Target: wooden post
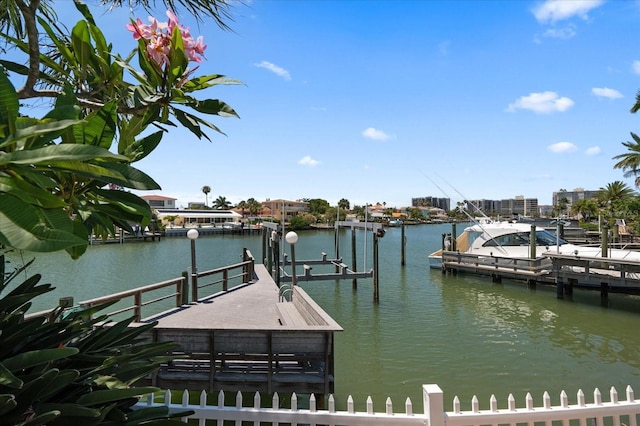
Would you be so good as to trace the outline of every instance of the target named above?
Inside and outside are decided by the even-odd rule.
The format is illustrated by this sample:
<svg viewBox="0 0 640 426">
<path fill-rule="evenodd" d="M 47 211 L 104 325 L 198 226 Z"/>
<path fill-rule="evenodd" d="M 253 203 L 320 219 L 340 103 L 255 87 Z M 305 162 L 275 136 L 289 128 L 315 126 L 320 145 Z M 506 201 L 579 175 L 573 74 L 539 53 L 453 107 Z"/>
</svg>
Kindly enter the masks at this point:
<svg viewBox="0 0 640 426">
<path fill-rule="evenodd" d="M 269 253 L 268 255 L 269 249 L 268 238 L 267 231 L 268 233 L 268 228 L 263 228 L 261 229 L 262 243 L 262 249 L 260 261 L 264 266 L 265 262 L 269 263 Z"/>
<path fill-rule="evenodd" d="M 279 269 L 280 261 L 279 238 L 275 238 L 273 241 L 274 269 L 273 273 L 277 286 L 280 287 L 280 273 Z"/>
<path fill-rule="evenodd" d="M 451 251 L 456 251 L 457 249 L 457 237 L 456 224 L 452 222 L 451 244 Z"/>
<path fill-rule="evenodd" d="M 405 231 L 405 226 L 404 221 L 401 226 L 401 265 L 405 267 L 406 242 Z"/>
<path fill-rule="evenodd" d="M 336 260 L 340 259 L 339 251 L 339 226 L 337 222 L 336 221 L 335 228 L 334 238 L 335 258 Z M 339 273 L 339 266 L 335 265 L 334 271 L 337 273 L 338 271 Z"/>
<path fill-rule="evenodd" d="M 536 238 L 536 227 L 535 225 L 531 225 L 530 236 L 530 258 L 535 260 L 537 255 L 536 250 L 536 243 L 537 245 Z"/>
<path fill-rule="evenodd" d="M 378 238 L 377 233 L 373 232 L 373 260 L 374 268 L 373 275 L 374 297 L 374 303 L 379 303 L 379 276 L 378 271 L 379 273 L 378 263 L 379 265 L 378 258 Z"/>
<path fill-rule="evenodd" d="M 356 241 L 356 234 L 355 227 L 351 227 L 351 242 L 352 248 L 351 246 L 352 264 L 352 270 L 357 273 L 357 264 Z M 352 289 L 355 290 L 357 289 L 357 279 L 353 277 L 352 282 Z"/>
<path fill-rule="evenodd" d="M 134 296 L 134 321 L 140 322 L 141 318 L 142 296 L 142 292 L 136 292 Z"/>
<path fill-rule="evenodd" d="M 181 287 L 181 301 L 180 301 L 178 306 L 183 305 L 185 305 L 189 303 L 189 298 L 188 273 L 187 271 L 183 271 L 182 276 L 183 277 Z"/>
<path fill-rule="evenodd" d="M 274 243 L 271 237 L 271 233 L 268 230 L 266 231 L 267 235 L 268 244 L 267 253 L 267 269 L 273 278 L 273 245 Z"/>
</svg>

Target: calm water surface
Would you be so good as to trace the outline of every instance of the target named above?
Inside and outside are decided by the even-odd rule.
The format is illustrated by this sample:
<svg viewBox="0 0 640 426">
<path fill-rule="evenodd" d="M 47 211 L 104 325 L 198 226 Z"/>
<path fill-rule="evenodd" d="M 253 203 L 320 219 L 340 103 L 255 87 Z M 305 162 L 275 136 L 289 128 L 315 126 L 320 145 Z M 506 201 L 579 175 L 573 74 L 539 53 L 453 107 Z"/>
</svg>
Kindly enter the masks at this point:
<svg viewBox="0 0 640 426">
<path fill-rule="evenodd" d="M 550 392 L 553 404 L 559 404 L 559 392 L 566 389 L 571 403 L 575 403 L 577 390 L 582 389 L 591 403 L 594 388 L 598 387 L 608 401 L 608 389 L 614 385 L 622 397 L 626 384 L 640 392 L 640 298 L 614 295 L 604 307 L 597 292 L 576 291 L 572 300 L 556 300 L 554 288 L 541 286 L 532 290 L 521 283 L 505 281 L 496 285 L 488 279 L 469 275 L 447 276 L 429 269 L 426 255 L 439 247 L 442 233 L 452 231 L 449 224 L 406 227 L 407 250 L 406 267 L 400 265 L 401 228 L 389 228 L 379 244 L 380 262 L 380 304 L 373 304 L 372 280 L 359 280 L 357 291 L 352 289 L 351 280 L 301 283 L 304 288 L 345 330 L 336 336 L 336 399 L 342 408 L 348 395 L 353 395 L 358 409 L 362 408 L 367 395 L 371 395 L 377 410 L 383 410 L 385 398 L 390 395 L 398 411 L 408 396 L 422 410 L 422 384 L 437 383 L 445 391 L 445 408 L 450 410 L 453 397 L 459 395 L 463 409 L 470 409 L 472 395 L 477 395 L 482 408 L 488 408 L 490 395 L 495 394 L 501 407 L 505 407 L 508 394 L 512 392 L 519 406 L 523 406 L 526 393 L 530 392 L 538 406 L 545 390 Z M 180 276 L 190 263 L 189 241 L 185 238 L 169 238 L 155 243 L 92 246 L 80 260 L 72 261 L 64 254 L 38 255 L 32 271 L 42 273 L 44 281 L 54 284 L 58 288 L 38 302 L 34 309 L 46 309 L 60 297 L 71 295 L 79 301 Z M 197 242 L 197 260 L 200 271 L 239 262 L 243 246 L 260 257 L 262 239 L 258 236 L 225 236 L 202 236 Z M 322 251 L 333 257 L 335 252 L 333 231 L 301 232 L 296 249 L 297 260 L 320 258 Z M 366 255 L 367 269 L 371 267 L 371 235 L 365 248 L 364 234 L 357 233 L 357 267 L 362 270 Z M 351 231 L 341 233 L 340 251 L 346 264 L 351 265 Z M 18 263 L 22 260 L 14 255 L 12 260 Z"/>
</svg>

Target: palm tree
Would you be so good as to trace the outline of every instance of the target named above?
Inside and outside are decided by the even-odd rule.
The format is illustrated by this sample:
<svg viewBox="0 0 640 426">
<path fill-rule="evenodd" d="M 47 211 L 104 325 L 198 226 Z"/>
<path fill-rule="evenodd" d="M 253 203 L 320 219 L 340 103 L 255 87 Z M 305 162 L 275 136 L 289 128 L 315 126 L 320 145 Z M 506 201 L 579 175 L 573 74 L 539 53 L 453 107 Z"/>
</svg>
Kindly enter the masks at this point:
<svg viewBox="0 0 640 426">
<path fill-rule="evenodd" d="M 592 199 L 580 199 L 575 202 L 572 206 L 572 213 L 577 216 L 581 216 L 584 221 L 589 222 L 591 218 L 597 215 L 598 211 L 598 206 L 596 202 Z"/>
<path fill-rule="evenodd" d="M 202 187 L 201 190 L 205 195 L 205 207 L 208 207 L 208 195 L 211 191 L 211 187 L 207 185 L 206 185 Z"/>
<path fill-rule="evenodd" d="M 260 202 L 259 202 L 254 198 L 249 198 L 246 203 L 246 207 L 249 211 L 250 216 L 257 216 L 260 212 L 262 210 L 262 206 Z"/>
<path fill-rule="evenodd" d="M 635 176 L 635 185 L 636 187 L 640 186 L 640 137 L 632 132 L 631 133 L 633 140 L 621 143 L 628 149 L 627 153 L 618 155 L 612 158 L 615 160 L 619 159 L 620 161 L 614 165 L 614 168 L 623 169 L 625 177 Z"/>
<path fill-rule="evenodd" d="M 606 213 L 608 213 L 609 218 L 615 217 L 617 212 L 621 211 L 626 203 L 637 197 L 637 193 L 625 183 L 620 181 L 616 181 L 611 183 L 610 183 L 605 187 L 600 187 L 597 197 L 600 205 Z"/>
<path fill-rule="evenodd" d="M 214 201 L 213 206 L 216 209 L 228 209 L 231 207 L 232 203 L 227 200 L 225 196 L 220 196 Z"/>
</svg>

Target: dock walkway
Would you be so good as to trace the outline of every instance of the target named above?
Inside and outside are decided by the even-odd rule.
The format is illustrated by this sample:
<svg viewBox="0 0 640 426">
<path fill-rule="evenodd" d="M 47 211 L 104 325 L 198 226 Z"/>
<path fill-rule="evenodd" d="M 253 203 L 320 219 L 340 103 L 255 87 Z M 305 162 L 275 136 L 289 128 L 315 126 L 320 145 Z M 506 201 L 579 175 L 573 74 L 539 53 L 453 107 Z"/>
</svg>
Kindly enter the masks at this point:
<svg viewBox="0 0 640 426">
<path fill-rule="evenodd" d="M 146 319 L 159 322 L 148 338 L 155 341 L 175 341 L 181 348 L 172 354 L 185 358 L 163 365 L 150 383 L 163 388 L 215 391 L 245 391 L 314 393 L 319 395 L 332 393 L 334 388 L 334 332 L 343 331 L 341 327 L 300 288 L 295 286 L 291 302 L 281 299 L 277 286 L 263 265 L 255 265 L 255 277 L 251 282 Z"/>
</svg>

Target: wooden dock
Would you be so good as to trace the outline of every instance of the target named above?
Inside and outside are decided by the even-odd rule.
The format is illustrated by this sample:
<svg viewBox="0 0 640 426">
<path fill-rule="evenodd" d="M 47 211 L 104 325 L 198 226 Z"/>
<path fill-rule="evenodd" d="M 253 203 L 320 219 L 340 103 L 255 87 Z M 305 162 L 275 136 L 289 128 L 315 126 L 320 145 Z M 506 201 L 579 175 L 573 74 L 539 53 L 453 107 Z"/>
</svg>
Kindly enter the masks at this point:
<svg viewBox="0 0 640 426">
<path fill-rule="evenodd" d="M 607 258 L 566 255 L 550 252 L 545 253 L 535 259 L 528 259 L 493 256 L 482 256 L 449 251 L 445 251 L 442 255 L 442 273 L 454 273 L 462 272 L 491 277 L 493 282 L 500 282 L 504 279 L 510 279 L 527 282 L 530 286 L 538 283 L 556 286 L 558 298 L 571 293 L 573 288 L 583 288 L 601 291 L 601 296 L 606 297 L 609 293 L 640 294 L 640 262 Z"/>
<path fill-rule="evenodd" d="M 235 391 L 328 394 L 334 392 L 334 332 L 343 331 L 341 327 L 300 288 L 294 286 L 291 301 L 286 301 L 264 266 L 256 263 L 254 280 L 231 290 L 214 295 L 146 319 L 159 322 L 148 337 L 152 341 L 174 341 L 181 346 L 174 354 L 184 358 L 163 365 L 149 383 L 165 389 L 172 388 L 213 391 Z"/>
</svg>

